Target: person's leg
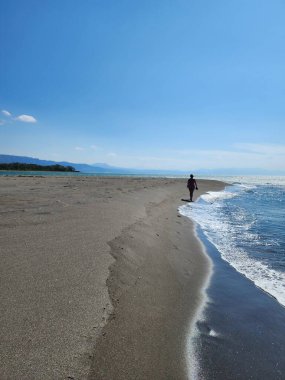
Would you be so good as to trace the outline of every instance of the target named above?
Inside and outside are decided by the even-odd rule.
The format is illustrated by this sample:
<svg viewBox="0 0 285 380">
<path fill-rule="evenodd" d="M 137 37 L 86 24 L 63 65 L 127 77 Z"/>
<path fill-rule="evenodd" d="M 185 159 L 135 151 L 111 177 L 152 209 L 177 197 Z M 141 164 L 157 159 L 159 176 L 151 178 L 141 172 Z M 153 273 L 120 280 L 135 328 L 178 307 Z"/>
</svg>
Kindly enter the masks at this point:
<svg viewBox="0 0 285 380">
<path fill-rule="evenodd" d="M 190 200 L 192 203 L 193 199 L 192 201 L 194 190 L 195 189 L 189 189 L 190 193 Z"/>
</svg>

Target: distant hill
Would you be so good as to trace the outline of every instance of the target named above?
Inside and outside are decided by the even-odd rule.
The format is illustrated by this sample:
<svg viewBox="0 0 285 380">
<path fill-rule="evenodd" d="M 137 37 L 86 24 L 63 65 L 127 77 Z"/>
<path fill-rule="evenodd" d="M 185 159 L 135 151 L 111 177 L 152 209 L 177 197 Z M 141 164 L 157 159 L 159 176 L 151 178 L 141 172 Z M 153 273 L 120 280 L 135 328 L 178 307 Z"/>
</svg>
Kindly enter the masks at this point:
<svg viewBox="0 0 285 380">
<path fill-rule="evenodd" d="M 269 170 L 265 170 L 257 168 L 234 168 L 212 169 L 199 169 L 195 170 L 191 169 L 189 171 L 169 170 L 142 169 L 126 168 L 112 166 L 105 163 L 95 163 L 91 165 L 80 163 L 72 163 L 63 161 L 59 162 L 47 160 L 42 160 L 37 158 L 21 156 L 8 155 L 0 154 L 0 163 L 14 163 L 16 162 L 21 163 L 41 165 L 45 166 L 52 165 L 72 166 L 77 171 L 84 173 L 113 174 L 123 174 L 130 175 L 134 174 L 139 175 L 175 175 L 188 176 L 193 171 L 196 176 L 232 176 L 255 175 L 285 175 L 285 171 Z"/>
<path fill-rule="evenodd" d="M 108 164 L 104 163 L 95 163 L 90 166 L 96 167 L 100 167 L 108 169 L 109 168 L 113 168 L 115 167 Z"/>
<path fill-rule="evenodd" d="M 20 163 L 33 164 L 45 166 L 55 165 L 70 166 L 74 167 L 77 171 L 88 173 L 105 173 L 109 170 L 103 167 L 97 167 L 86 164 L 76 163 L 65 162 L 63 161 L 59 162 L 47 160 L 43 160 L 36 158 L 24 156 L 2 155 L 0 153 L 0 163 L 13 163 L 17 162 Z"/>
<path fill-rule="evenodd" d="M 60 162 L 45 160 L 43 160 L 36 158 L 24 156 L 2 155 L 0 153 L 0 163 L 13 163 L 17 162 L 20 163 L 33 164 L 47 166 L 53 165 L 72 166 L 77 171 L 85 173 L 111 174 L 120 174 L 157 175 L 167 175 L 188 174 L 188 172 L 181 172 L 173 170 L 148 170 L 138 169 L 124 168 L 112 166 L 105 163 L 96 163 L 92 165 L 85 164 L 81 163 L 74 163 L 62 161 Z"/>
</svg>

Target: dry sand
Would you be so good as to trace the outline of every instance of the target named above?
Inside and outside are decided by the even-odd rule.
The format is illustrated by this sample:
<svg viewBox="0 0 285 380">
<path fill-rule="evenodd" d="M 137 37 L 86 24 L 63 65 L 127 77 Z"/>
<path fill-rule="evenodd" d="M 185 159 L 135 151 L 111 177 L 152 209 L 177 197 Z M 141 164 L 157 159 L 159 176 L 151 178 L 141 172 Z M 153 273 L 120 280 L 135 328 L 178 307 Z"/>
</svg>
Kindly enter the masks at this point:
<svg viewBox="0 0 285 380">
<path fill-rule="evenodd" d="M 189 197 L 186 180 L 96 177 L 0 177 L 0 257 L 1 261 L 0 276 L 1 285 L 0 304 L 0 379 L 90 379 L 123 380 L 130 379 L 187 379 L 185 360 L 185 341 L 189 331 L 189 324 L 202 297 L 201 288 L 209 270 L 209 263 L 195 235 L 191 221 L 179 215 L 176 209 L 182 204 L 181 198 Z M 195 196 L 209 190 L 220 190 L 225 185 L 221 182 L 200 180 Z"/>
</svg>

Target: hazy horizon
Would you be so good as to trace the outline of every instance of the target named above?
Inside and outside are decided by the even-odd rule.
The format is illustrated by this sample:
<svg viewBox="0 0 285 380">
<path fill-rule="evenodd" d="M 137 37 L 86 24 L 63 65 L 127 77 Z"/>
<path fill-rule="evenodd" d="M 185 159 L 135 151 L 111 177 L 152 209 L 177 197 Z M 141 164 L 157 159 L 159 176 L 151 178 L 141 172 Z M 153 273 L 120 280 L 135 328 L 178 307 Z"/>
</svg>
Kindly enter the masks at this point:
<svg viewBox="0 0 285 380">
<path fill-rule="evenodd" d="M 203 168 L 198 168 L 194 169 L 189 167 L 187 170 L 173 169 L 155 169 L 152 167 L 146 168 L 132 167 L 121 167 L 98 162 L 89 164 L 83 162 L 59 161 L 47 160 L 43 160 L 39 157 L 18 156 L 12 155 L 7 155 L 7 157 L 15 157 L 15 160 L 7 160 L 10 162 L 18 162 L 16 158 L 20 158 L 19 162 L 24 162 L 29 163 L 29 160 L 25 161 L 22 159 L 25 158 L 32 159 L 40 162 L 32 162 L 34 163 L 38 163 L 39 165 L 56 164 L 56 163 L 66 165 L 74 165 L 77 170 L 87 173 L 93 171 L 88 171 L 87 165 L 91 168 L 102 168 L 108 170 L 116 169 L 117 174 L 120 170 L 129 172 L 133 170 L 133 171 L 137 173 L 139 172 L 147 174 L 148 173 L 169 173 L 185 175 L 189 175 L 190 172 L 196 175 L 219 176 L 285 176 L 285 170 L 270 170 L 254 168 Z M 0 151 L 0 163 L 6 161 L 2 159 L 2 155 Z M 86 164 L 86 168 L 82 169 Z"/>
</svg>

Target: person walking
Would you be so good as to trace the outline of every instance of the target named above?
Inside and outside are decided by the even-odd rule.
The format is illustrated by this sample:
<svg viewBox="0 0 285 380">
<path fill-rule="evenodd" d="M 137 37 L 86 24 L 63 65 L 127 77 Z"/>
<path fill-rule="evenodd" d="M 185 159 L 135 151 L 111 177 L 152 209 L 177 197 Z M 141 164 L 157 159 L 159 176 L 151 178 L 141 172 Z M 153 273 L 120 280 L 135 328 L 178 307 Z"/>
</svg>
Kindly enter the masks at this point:
<svg viewBox="0 0 285 380">
<path fill-rule="evenodd" d="M 193 174 L 191 174 L 189 180 L 188 178 L 187 187 L 189 189 L 190 195 L 190 202 L 193 202 L 193 194 L 195 189 L 198 190 L 198 188 L 196 180 L 194 178 Z"/>
</svg>

